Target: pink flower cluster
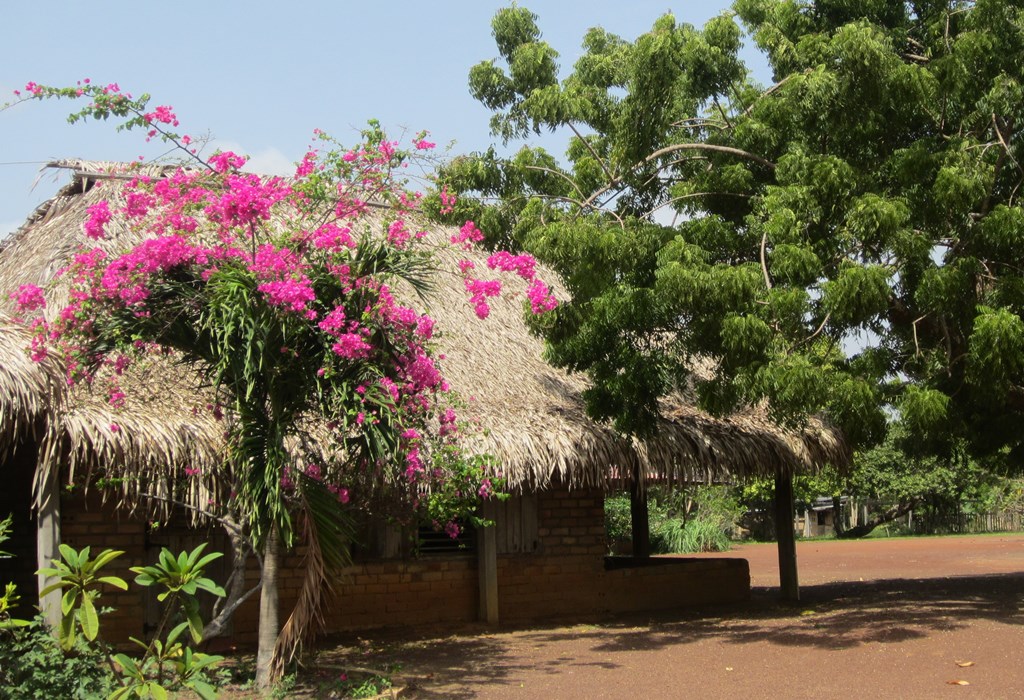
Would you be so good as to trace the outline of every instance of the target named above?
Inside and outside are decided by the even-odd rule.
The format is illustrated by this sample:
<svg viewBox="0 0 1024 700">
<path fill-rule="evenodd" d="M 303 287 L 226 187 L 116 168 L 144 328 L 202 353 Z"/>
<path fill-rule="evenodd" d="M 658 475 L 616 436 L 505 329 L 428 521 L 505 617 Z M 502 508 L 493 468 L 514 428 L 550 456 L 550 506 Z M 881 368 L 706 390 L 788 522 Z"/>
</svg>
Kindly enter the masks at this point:
<svg viewBox="0 0 1024 700">
<path fill-rule="evenodd" d="M 439 211 L 441 215 L 452 213 L 454 210 L 454 206 L 456 202 L 456 195 L 449 193 L 447 186 L 445 184 L 439 194 L 442 206 Z"/>
<path fill-rule="evenodd" d="M 37 83 L 31 81 L 26 83 L 24 90 L 30 93 L 34 96 L 39 96 L 43 94 L 44 90 L 43 86 L 37 84 Z M 21 92 L 15 89 L 14 93 L 16 96 L 20 96 Z"/>
<path fill-rule="evenodd" d="M 486 300 L 488 298 L 498 296 L 501 292 L 501 282 L 498 280 L 480 280 L 467 277 L 464 281 L 465 287 L 470 296 L 470 303 L 473 304 L 476 315 L 481 319 L 485 319 L 489 316 L 490 308 Z"/>
<path fill-rule="evenodd" d="M 15 302 L 17 312 L 36 311 L 45 308 L 46 302 L 43 291 L 41 288 L 33 284 L 24 284 L 19 286 L 17 290 L 8 296 Z"/>
<path fill-rule="evenodd" d="M 84 230 L 87 237 L 91 239 L 96 240 L 104 238 L 104 227 L 111 220 L 112 216 L 107 201 L 102 201 L 87 208 L 87 218 L 84 224 Z"/>
<path fill-rule="evenodd" d="M 341 450 L 361 433 L 390 430 L 398 450 L 393 459 L 308 463 L 300 473 L 324 483 L 342 504 L 361 490 L 344 470 L 365 469 L 376 479 L 382 470 L 404 477 L 413 496 L 430 480 L 450 478 L 436 450 L 453 446 L 458 434 L 456 413 L 444 404 L 449 387 L 431 347 L 435 321 L 394 299 L 387 274 L 363 259 L 353 231 L 379 227 L 379 220 L 366 218 L 371 203 L 385 202 L 393 214 L 376 237 L 396 256 L 412 253 L 425 234 L 409 225 L 423 195 L 403 190 L 397 172 L 409 154 L 398 150 L 397 142 L 382 140 L 343 153 L 307 151 L 291 179 L 265 178 L 239 172 L 247 160 L 229 151 L 208 158 L 209 170 L 180 169 L 163 177 L 140 176 L 117 187 L 124 204 L 100 200 L 87 209 L 84 233 L 91 240 L 122 234 L 140 242 L 121 254 L 107 256 L 100 248 L 80 251 L 63 273 L 70 284 L 69 303 L 47 323 L 41 317 L 34 322 L 33 357 L 41 360 L 50 348 L 59 352 L 71 381 L 92 380 L 96 367 L 105 365 L 119 376 L 134 356 L 162 350 L 160 333 L 172 323 L 214 319 L 224 290 L 240 279 L 242 290 L 257 289 L 260 296 L 247 305 L 255 323 L 270 319 L 266 342 L 275 342 L 260 358 L 276 371 L 298 366 L 311 368 L 317 400 L 334 412 L 327 417 Z M 161 105 L 147 112 L 139 106 L 133 115 L 185 148 L 192 140 L 167 134 L 160 125 L 179 125 L 172 107 Z M 466 279 L 466 289 L 480 317 L 489 314 L 487 300 L 501 293 L 501 281 Z M 37 312 L 46 306 L 42 288 L 26 284 L 11 295 L 20 311 Z M 489 268 L 531 277 L 532 258 L 495 254 Z M 137 343 L 126 333 L 111 352 L 103 323 L 115 313 L 119 323 L 137 322 Z M 483 233 L 469 221 L 452 241 L 468 246 L 483 241 Z M 123 408 L 127 399 L 116 378 L 105 386 L 109 406 Z M 102 110 L 106 93 L 130 100 L 115 84 L 86 90 Z M 458 493 L 469 496 L 491 494 L 491 482 L 459 483 Z M 436 147 L 423 133 L 412 144 L 419 151 Z M 295 489 L 297 472 L 284 473 L 281 485 Z M 31 83 L 25 88 L 34 95 L 48 94 L 47 89 Z M 456 198 L 442 190 L 442 206 L 453 207 Z M 537 291 L 539 304 L 546 304 L 550 292 Z M 223 417 L 220 403 L 206 408 Z M 198 469 L 187 467 L 185 476 L 199 476 Z M 110 432 L 121 431 L 119 424 L 109 423 Z"/>
<path fill-rule="evenodd" d="M 467 250 L 471 249 L 473 244 L 484 241 L 484 235 L 476 225 L 471 221 L 466 221 L 460 229 L 458 234 L 451 236 L 451 243 L 460 244 Z"/>
<path fill-rule="evenodd" d="M 534 314 L 538 314 L 552 310 L 557 307 L 558 303 L 554 296 L 552 295 L 548 286 L 540 279 L 534 277 L 527 291 L 527 296 L 531 305 L 531 309 Z"/>
<path fill-rule="evenodd" d="M 143 119 L 148 123 L 158 122 L 171 125 L 175 127 L 179 126 L 179 121 L 170 106 L 157 106 L 154 111 L 144 114 Z"/>
<path fill-rule="evenodd" d="M 530 283 L 526 292 L 533 314 L 539 314 L 557 308 L 557 301 L 546 283 L 536 277 L 536 260 L 530 254 L 513 254 L 506 251 L 500 251 L 488 256 L 487 263 L 489 269 L 513 273 Z M 464 277 L 465 286 L 476 314 L 479 318 L 484 319 L 489 316 L 490 308 L 486 300 L 501 293 L 501 283 L 497 280 L 481 280 L 469 276 L 469 272 L 476 268 L 470 260 L 460 260 L 457 264 Z M 466 222 L 459 235 L 452 237 L 452 243 L 462 243 L 467 248 L 474 242 L 483 241 L 483 236 L 472 222 Z"/>
<path fill-rule="evenodd" d="M 288 199 L 291 194 L 290 188 L 279 179 L 275 178 L 265 181 L 255 175 L 232 174 L 225 178 L 226 188 L 219 194 L 209 191 L 205 193 L 209 202 L 205 209 L 205 214 L 213 221 L 220 223 L 225 229 L 246 227 L 269 220 L 271 211 L 275 205 Z"/>
<path fill-rule="evenodd" d="M 215 172 L 223 174 L 233 170 L 237 170 L 244 166 L 247 160 L 245 157 L 236 154 L 230 151 L 224 151 L 211 156 L 209 160 L 209 164 Z"/>
<path fill-rule="evenodd" d="M 488 267 L 493 270 L 500 270 L 508 272 L 513 272 L 525 280 L 529 281 L 534 279 L 535 273 L 536 260 L 531 255 L 525 254 L 516 255 L 505 251 L 500 251 L 488 257 L 487 262 Z"/>
</svg>

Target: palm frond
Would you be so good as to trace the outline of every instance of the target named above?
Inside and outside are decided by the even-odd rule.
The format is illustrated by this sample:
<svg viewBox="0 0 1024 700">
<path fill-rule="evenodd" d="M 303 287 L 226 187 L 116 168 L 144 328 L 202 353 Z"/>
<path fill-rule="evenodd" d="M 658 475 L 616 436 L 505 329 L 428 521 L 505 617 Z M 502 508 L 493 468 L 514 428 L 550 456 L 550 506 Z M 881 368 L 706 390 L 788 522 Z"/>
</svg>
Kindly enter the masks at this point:
<svg viewBox="0 0 1024 700">
<path fill-rule="evenodd" d="M 301 656 L 303 650 L 323 628 L 323 611 L 333 591 L 332 584 L 346 567 L 351 565 L 350 547 L 355 529 L 351 511 L 342 507 L 336 496 L 327 489 L 323 482 L 302 473 L 297 478 L 301 520 L 303 524 L 302 539 L 305 545 L 303 585 L 294 609 L 281 630 L 272 661 L 276 675 L 282 673 L 285 667 Z"/>
</svg>

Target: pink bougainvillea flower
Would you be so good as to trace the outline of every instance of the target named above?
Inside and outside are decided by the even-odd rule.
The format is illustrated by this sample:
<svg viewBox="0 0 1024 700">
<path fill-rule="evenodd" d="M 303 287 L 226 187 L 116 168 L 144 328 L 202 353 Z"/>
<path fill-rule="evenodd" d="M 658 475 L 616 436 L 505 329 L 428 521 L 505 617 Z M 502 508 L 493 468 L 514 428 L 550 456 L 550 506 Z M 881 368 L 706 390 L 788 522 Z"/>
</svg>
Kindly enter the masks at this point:
<svg viewBox="0 0 1024 700">
<path fill-rule="evenodd" d="M 84 229 L 86 234 L 89 238 L 94 240 L 104 238 L 104 226 L 112 219 L 108 204 L 105 200 L 88 207 L 86 211 L 88 216 L 84 224 Z"/>
<path fill-rule="evenodd" d="M 17 312 L 35 311 L 45 308 L 46 302 L 43 291 L 41 288 L 33 284 L 24 284 L 19 286 L 17 290 L 8 296 L 15 302 Z"/>
</svg>

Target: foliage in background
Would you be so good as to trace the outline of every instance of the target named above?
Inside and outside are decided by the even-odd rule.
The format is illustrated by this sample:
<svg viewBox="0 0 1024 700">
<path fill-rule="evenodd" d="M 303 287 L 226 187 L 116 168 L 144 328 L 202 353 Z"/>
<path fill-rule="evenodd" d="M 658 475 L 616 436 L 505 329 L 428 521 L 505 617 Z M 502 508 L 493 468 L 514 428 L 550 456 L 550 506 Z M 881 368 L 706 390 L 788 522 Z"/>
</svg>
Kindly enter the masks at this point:
<svg viewBox="0 0 1024 700">
<path fill-rule="evenodd" d="M 4 586 L 2 595 L 0 595 L 0 634 L 5 630 L 26 626 L 30 623 L 26 620 L 12 617 L 9 611 L 17 606 L 22 597 L 17 592 L 17 586 L 10 582 L 0 582 Z M 13 516 L 9 514 L 0 523 L 0 546 L 9 539 L 13 520 Z M 0 560 L 12 557 L 10 553 L 0 550 Z"/>
<path fill-rule="evenodd" d="M 650 542 L 652 553 L 684 553 L 714 551 L 727 551 L 736 532 L 743 510 L 732 489 L 726 486 L 708 485 L 696 485 L 677 489 L 650 487 L 648 491 Z M 632 534 L 630 510 L 630 499 L 628 495 L 614 494 L 604 499 L 606 536 L 613 551 L 629 542 Z"/>
<path fill-rule="evenodd" d="M 913 511 L 915 518 L 940 519 L 962 513 L 999 512 L 1012 509 L 1014 486 L 1019 480 L 1007 476 L 1007 465 L 999 455 L 982 458 L 971 457 L 964 443 L 953 444 L 946 456 L 919 455 L 908 445 L 911 441 L 900 424 L 891 427 L 883 444 L 856 453 L 851 468 L 841 473 L 831 467 L 812 475 L 800 475 L 794 478 L 794 493 L 798 511 L 812 507 L 819 498 L 833 499 L 836 504 L 836 534 L 845 537 L 865 537 L 876 527 L 895 521 Z M 738 488 L 739 501 L 751 512 L 770 512 L 774 495 L 774 481 L 766 479 L 748 482 Z M 841 499 L 851 498 L 857 506 L 869 505 L 868 520 L 848 529 L 844 526 L 838 505 Z M 767 533 L 759 531 L 758 536 L 767 537 Z"/>
<path fill-rule="evenodd" d="M 65 698 L 69 700 L 93 700 L 106 697 L 118 686 L 109 665 L 109 649 L 100 641 L 89 642 L 82 636 L 77 637 L 72 649 L 65 651 L 44 620 L 37 616 L 29 626 L 15 631 L 0 630 L 0 696 L 12 700 L 37 700 L 41 698 Z"/>
</svg>

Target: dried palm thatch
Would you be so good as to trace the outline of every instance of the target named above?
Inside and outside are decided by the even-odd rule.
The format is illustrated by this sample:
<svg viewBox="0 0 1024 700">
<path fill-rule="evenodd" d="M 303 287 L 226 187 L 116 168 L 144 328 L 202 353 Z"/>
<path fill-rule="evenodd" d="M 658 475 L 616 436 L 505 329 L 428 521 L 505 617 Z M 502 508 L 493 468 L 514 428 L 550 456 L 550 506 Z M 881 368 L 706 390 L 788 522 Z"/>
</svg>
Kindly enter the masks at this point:
<svg viewBox="0 0 1024 700">
<path fill-rule="evenodd" d="M 0 312 L 0 425 L 0 457 L 5 457 L 16 447 L 19 437 L 28 435 L 38 440 L 45 427 L 45 419 L 57 411 L 62 394 L 60 388 L 63 383 L 63 371 L 55 361 L 34 362 L 26 351 L 33 335 L 24 325 Z"/>
<path fill-rule="evenodd" d="M 36 478 L 37 488 L 56 468 L 70 482 L 102 470 L 103 476 L 120 478 L 120 496 L 132 507 L 141 501 L 165 510 L 173 483 L 187 483 L 188 492 L 173 495 L 199 511 L 211 501 L 221 497 L 225 480 L 217 477 L 224 464 L 224 426 L 207 408 L 214 398 L 195 372 L 185 371 L 168 357 L 154 356 L 136 364 L 117 381 L 133 401 L 127 409 L 116 409 L 109 404 L 105 373 L 90 385 L 81 384 L 68 391 L 63 372 L 52 359 L 37 365 L 27 355 L 28 338 L 26 329 L 8 321 L 0 329 L 0 348 L 6 349 L 0 380 L 4 382 L 0 405 L 0 444 L 24 436 L 24 425 L 30 416 L 22 411 L 17 422 L 10 418 L 17 407 L 29 403 L 18 396 L 31 394 L 40 414 L 45 413 Z M 116 173 L 125 169 L 123 164 L 63 161 L 50 166 L 74 170 L 73 181 L 37 209 L 0 247 L 0 289 L 5 291 L 0 303 L 8 303 L 7 292 L 29 282 L 47 288 L 48 314 L 53 314 L 67 303 L 67 285 L 52 283 L 83 244 L 82 227 L 87 207 L 102 199 L 117 200 L 120 189 Z M 120 230 L 96 244 L 112 252 L 130 243 L 127 230 Z M 55 391 L 48 395 L 37 388 L 38 376 L 45 369 Z M 206 478 L 180 479 L 185 468 L 199 470 Z M 143 173 L 159 177 L 166 168 L 147 168 Z M 6 359 L 17 354 L 17 362 Z"/>
<path fill-rule="evenodd" d="M 525 286 L 492 301 L 490 318 L 480 321 L 466 301 L 462 278 L 455 272 L 457 259 L 471 258 L 484 270 L 482 255 L 439 244 L 432 293 L 425 299 L 438 331 L 442 371 L 467 404 L 462 412 L 480 427 L 468 437 L 474 450 L 494 455 L 513 488 L 542 488 L 556 478 L 577 485 L 602 485 L 613 476 L 638 472 L 652 479 L 702 481 L 812 470 L 826 463 L 846 464 L 850 454 L 840 434 L 814 419 L 800 432 L 781 430 L 756 409 L 724 419 L 702 413 L 680 397 L 665 402 L 658 437 L 643 442 L 627 438 L 586 417 L 581 396 L 587 380 L 547 365 L 542 358 L 543 343 L 528 333 L 522 321 Z M 51 397 L 56 368 L 35 366 L 23 357 L 8 361 L 25 342 L 24 332 L 5 323 L 1 330 L 0 411 L 0 446 L 19 433 L 27 422 L 49 411 L 39 473 L 58 468 L 72 476 L 98 468 L 120 470 L 137 478 L 125 482 L 124 495 L 134 501 L 140 482 L 152 489 L 188 466 L 212 474 L 223 467 L 224 427 L 205 407 L 213 398 L 194 371 L 184 371 L 166 358 L 156 357 L 131 369 L 121 380 L 126 394 L 135 397 L 130 411 L 110 408 L 101 386 L 75 388 L 61 411 Z M 102 198 L 116 201 L 119 195 L 118 164 L 64 161 L 50 165 L 74 171 L 73 181 L 42 207 L 0 248 L 0 289 L 9 290 L 27 282 L 45 286 L 78 250 L 87 207 Z M 216 479 L 198 479 L 187 499 L 198 507 L 218 496 Z M 115 250 L 130 242 L 128 231 L 109 228 L 102 246 Z M 60 285 L 49 290 L 50 308 L 58 308 L 64 301 Z M 506 289 L 516 289 L 517 280 L 507 279 Z M 163 169 L 154 167 L 148 174 L 159 177 Z"/>
</svg>

